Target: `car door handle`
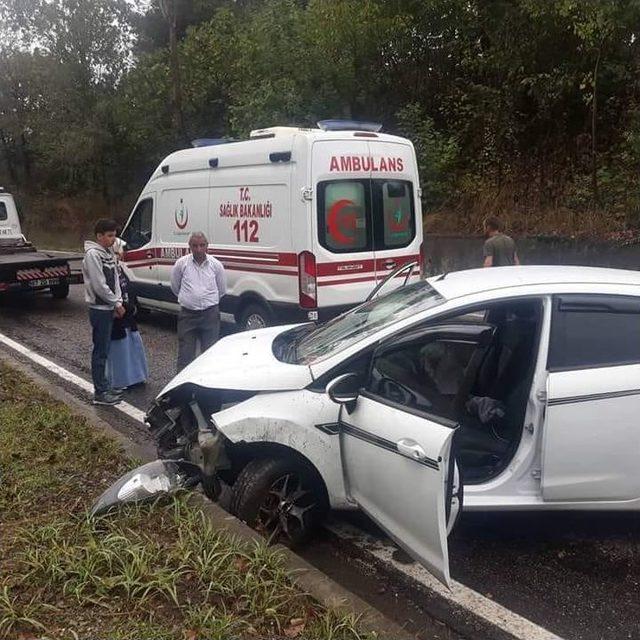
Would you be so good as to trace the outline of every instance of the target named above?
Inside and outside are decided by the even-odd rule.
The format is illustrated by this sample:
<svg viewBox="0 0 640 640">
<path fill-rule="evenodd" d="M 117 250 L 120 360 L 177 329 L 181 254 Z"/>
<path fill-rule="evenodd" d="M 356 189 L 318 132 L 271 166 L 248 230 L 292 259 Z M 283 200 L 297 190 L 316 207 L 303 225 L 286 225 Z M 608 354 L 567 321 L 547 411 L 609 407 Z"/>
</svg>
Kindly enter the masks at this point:
<svg viewBox="0 0 640 640">
<path fill-rule="evenodd" d="M 146 253 L 146 257 L 148 258 L 152 258 L 154 257 L 154 253 L 151 251 L 147 251 Z"/>
<path fill-rule="evenodd" d="M 393 270 L 396 266 L 396 261 L 392 259 L 389 259 L 384 262 L 384 268 L 388 270 Z"/>
<path fill-rule="evenodd" d="M 403 439 L 397 442 L 397 449 L 400 454 L 418 461 L 426 460 L 428 457 L 423 447 L 413 440 L 411 439 Z"/>
</svg>

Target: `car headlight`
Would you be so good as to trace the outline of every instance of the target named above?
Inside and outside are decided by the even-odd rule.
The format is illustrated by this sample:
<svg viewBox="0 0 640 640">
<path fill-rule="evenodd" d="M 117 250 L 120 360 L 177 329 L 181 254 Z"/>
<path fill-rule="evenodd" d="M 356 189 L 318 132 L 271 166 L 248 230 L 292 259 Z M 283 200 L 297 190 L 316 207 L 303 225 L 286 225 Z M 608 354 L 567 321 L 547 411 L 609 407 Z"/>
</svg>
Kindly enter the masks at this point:
<svg viewBox="0 0 640 640">
<path fill-rule="evenodd" d="M 147 500 L 162 494 L 166 494 L 197 485 L 201 479 L 201 470 L 199 466 L 185 460 L 156 460 L 130 471 L 121 477 L 113 484 L 96 500 L 91 509 L 90 515 L 94 516 L 105 512 L 116 506 L 126 503 Z"/>
</svg>

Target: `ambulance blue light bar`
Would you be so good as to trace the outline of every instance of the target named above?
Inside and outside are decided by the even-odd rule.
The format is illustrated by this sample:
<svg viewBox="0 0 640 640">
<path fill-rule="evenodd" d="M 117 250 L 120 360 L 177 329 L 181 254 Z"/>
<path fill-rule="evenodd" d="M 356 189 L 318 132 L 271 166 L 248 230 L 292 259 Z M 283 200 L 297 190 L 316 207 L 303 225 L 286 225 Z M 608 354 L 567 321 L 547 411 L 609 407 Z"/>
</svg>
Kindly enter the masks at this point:
<svg viewBox="0 0 640 640">
<path fill-rule="evenodd" d="M 382 129 L 382 124 L 372 122 L 349 120 L 332 119 L 319 121 L 317 124 L 319 128 L 325 131 L 364 131 L 376 133 Z"/>
<path fill-rule="evenodd" d="M 191 143 L 194 148 L 200 147 L 211 146 L 215 146 L 235 142 L 235 140 L 231 138 L 200 138 L 191 141 Z"/>
</svg>

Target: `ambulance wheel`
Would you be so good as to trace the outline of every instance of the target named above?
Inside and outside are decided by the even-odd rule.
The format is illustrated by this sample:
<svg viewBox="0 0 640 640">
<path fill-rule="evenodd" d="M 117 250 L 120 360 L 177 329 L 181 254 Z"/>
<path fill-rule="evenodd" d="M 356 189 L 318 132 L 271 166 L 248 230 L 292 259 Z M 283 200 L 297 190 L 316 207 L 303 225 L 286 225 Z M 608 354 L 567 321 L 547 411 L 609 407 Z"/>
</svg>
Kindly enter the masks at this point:
<svg viewBox="0 0 640 640">
<path fill-rule="evenodd" d="M 138 301 L 136 294 L 129 294 L 129 301 L 134 310 L 134 316 L 137 317 L 146 316 L 150 314 L 151 310 L 141 306 Z"/>
<path fill-rule="evenodd" d="M 69 283 L 62 283 L 57 285 L 50 287 L 51 294 L 54 299 L 64 299 L 68 297 L 70 288 L 69 287 Z"/>
<path fill-rule="evenodd" d="M 270 326 L 272 318 L 270 312 L 264 305 L 257 303 L 251 303 L 242 309 L 239 320 L 239 325 L 241 330 L 252 330 L 261 329 Z"/>
<path fill-rule="evenodd" d="M 246 465 L 233 484 L 230 508 L 232 513 L 272 541 L 279 542 L 291 547 L 297 546 L 309 539 L 322 520 L 328 509 L 326 497 L 313 473 L 303 463 L 283 458 L 264 458 L 253 460 Z"/>
</svg>

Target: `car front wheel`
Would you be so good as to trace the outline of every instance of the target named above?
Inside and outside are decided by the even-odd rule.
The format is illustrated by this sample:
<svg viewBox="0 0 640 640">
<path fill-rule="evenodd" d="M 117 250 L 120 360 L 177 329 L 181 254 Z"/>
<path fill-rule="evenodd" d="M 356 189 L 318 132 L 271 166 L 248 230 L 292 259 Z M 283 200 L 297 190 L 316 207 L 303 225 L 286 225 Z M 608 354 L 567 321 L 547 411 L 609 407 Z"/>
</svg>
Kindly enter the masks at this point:
<svg viewBox="0 0 640 640">
<path fill-rule="evenodd" d="M 232 489 L 231 512 L 250 526 L 273 541 L 278 542 L 294 547 L 307 540 L 322 520 L 327 510 L 325 497 L 314 476 L 302 463 L 281 458 L 255 459 L 247 464 L 237 477 Z"/>
</svg>

